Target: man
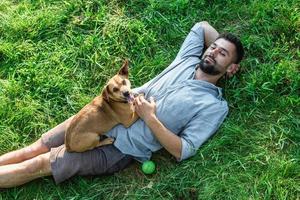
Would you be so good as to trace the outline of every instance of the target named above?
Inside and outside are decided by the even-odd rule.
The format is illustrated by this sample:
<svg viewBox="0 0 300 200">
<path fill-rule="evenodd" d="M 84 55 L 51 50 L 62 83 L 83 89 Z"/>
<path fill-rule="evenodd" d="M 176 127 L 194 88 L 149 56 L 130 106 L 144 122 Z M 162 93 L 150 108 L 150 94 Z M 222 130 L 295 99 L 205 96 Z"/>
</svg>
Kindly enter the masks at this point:
<svg viewBox="0 0 300 200">
<path fill-rule="evenodd" d="M 186 159 L 194 155 L 199 147 L 218 129 L 228 112 L 227 102 L 222 97 L 221 88 L 215 86 L 218 80 L 227 73 L 232 76 L 238 69 L 238 64 L 244 55 L 244 51 L 241 43 L 234 35 L 220 35 L 208 22 L 201 22 L 194 25 L 173 62 L 162 73 L 139 88 L 135 88 L 135 92 L 144 93 L 145 97 L 141 96 L 135 99 L 134 103 L 140 119 L 127 129 L 120 124 L 107 133 L 107 136 L 116 138 L 114 144 L 100 147 L 81 153 L 69 153 L 65 151 L 64 142 L 64 135 L 65 129 L 72 117 L 46 133 L 37 141 L 28 147 L 8 153 L 0 157 L 0 189 L 20 185 L 39 177 L 52 175 L 57 184 L 75 175 L 94 175 L 114 173 L 123 169 L 134 159 L 142 162 L 151 158 L 151 153 L 164 148 L 179 161 Z M 206 46 L 207 48 L 201 59 L 202 52 Z"/>
</svg>

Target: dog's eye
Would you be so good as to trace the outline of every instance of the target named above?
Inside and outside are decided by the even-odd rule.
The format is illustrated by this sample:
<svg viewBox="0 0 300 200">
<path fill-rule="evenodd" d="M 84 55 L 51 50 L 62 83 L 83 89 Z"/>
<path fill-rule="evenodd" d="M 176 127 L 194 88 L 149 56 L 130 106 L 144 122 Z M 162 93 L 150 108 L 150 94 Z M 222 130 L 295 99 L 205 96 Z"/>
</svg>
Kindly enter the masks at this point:
<svg viewBox="0 0 300 200">
<path fill-rule="evenodd" d="M 122 82 L 123 85 L 126 85 L 126 81 L 124 79 Z"/>
<path fill-rule="evenodd" d="M 113 88 L 113 92 L 115 92 L 119 91 L 119 89 L 115 87 Z"/>
</svg>

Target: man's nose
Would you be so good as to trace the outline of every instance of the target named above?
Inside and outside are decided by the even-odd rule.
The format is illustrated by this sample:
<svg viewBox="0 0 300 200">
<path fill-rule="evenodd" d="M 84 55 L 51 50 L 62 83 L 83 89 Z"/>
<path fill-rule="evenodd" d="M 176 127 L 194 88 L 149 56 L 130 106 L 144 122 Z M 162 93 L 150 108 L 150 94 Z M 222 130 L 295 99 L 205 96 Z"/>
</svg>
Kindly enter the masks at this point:
<svg viewBox="0 0 300 200">
<path fill-rule="evenodd" d="M 217 54 L 218 54 L 220 50 L 221 49 L 217 47 L 215 48 L 210 52 L 212 53 L 215 58 Z"/>
</svg>

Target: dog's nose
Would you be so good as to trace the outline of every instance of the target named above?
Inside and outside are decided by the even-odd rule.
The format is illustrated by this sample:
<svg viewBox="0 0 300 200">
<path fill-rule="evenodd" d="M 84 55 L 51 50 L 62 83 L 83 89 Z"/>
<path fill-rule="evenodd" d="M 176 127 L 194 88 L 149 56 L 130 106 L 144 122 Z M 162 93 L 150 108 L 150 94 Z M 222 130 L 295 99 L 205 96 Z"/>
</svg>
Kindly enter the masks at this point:
<svg viewBox="0 0 300 200">
<path fill-rule="evenodd" d="M 124 94 L 123 95 L 126 97 L 130 96 L 129 92 L 127 91 L 122 93 Z"/>
</svg>

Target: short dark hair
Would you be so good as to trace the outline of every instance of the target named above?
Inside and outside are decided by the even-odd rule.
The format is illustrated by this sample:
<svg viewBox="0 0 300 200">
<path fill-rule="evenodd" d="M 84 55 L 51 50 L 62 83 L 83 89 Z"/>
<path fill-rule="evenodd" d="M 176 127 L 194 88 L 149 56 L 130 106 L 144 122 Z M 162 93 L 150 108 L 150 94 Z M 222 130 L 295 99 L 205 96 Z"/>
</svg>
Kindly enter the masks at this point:
<svg viewBox="0 0 300 200">
<path fill-rule="evenodd" d="M 216 40 L 221 38 L 226 40 L 234 44 L 236 48 L 237 58 L 236 57 L 236 62 L 235 62 L 236 64 L 241 63 L 239 62 L 243 59 L 244 55 L 244 49 L 242 44 L 239 38 L 233 34 L 231 33 L 223 33 L 221 34 L 220 34 Z"/>
</svg>

